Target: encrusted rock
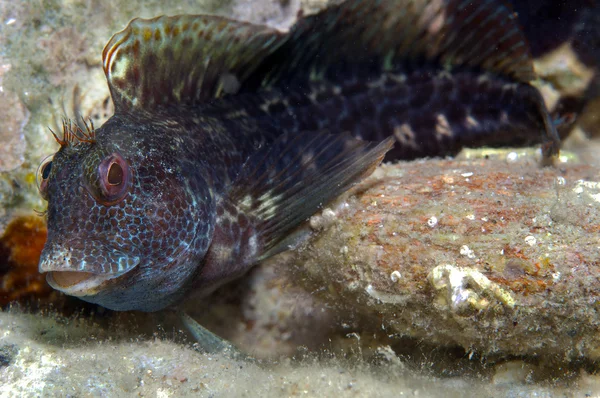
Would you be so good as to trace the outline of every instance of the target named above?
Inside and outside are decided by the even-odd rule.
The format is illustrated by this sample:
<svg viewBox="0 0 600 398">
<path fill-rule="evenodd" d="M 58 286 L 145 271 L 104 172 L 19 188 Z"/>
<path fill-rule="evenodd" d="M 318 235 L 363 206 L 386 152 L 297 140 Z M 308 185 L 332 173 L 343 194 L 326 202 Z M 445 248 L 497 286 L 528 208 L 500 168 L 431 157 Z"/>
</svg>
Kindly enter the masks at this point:
<svg viewBox="0 0 600 398">
<path fill-rule="evenodd" d="M 426 343 L 451 346 L 458 345 L 483 355 L 557 355 L 564 360 L 585 357 L 595 360 L 600 358 L 599 316 L 600 272 L 600 167 L 570 162 L 542 169 L 532 157 L 524 154 L 483 159 L 422 161 L 385 166 L 357 190 L 358 196 L 349 200 L 347 209 L 341 206 L 333 225 L 295 253 L 289 264 L 295 267 L 298 281 L 319 294 L 339 313 L 380 320 L 376 323 L 388 333 L 416 338 Z"/>
</svg>

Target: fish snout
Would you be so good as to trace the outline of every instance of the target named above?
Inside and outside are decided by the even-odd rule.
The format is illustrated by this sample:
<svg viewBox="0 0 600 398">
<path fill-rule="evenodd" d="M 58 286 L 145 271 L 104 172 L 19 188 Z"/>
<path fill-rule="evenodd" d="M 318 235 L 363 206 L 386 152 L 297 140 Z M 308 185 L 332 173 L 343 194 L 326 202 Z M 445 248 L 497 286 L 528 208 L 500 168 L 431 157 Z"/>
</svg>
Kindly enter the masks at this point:
<svg viewBox="0 0 600 398">
<path fill-rule="evenodd" d="M 85 296 L 95 294 L 104 282 L 118 277 L 130 271 L 140 263 L 140 256 L 135 253 L 127 253 L 97 241 L 87 240 L 74 240 L 59 244 L 47 243 L 42 252 L 39 267 L 40 273 L 47 273 L 47 281 L 53 288 L 73 296 Z"/>
</svg>

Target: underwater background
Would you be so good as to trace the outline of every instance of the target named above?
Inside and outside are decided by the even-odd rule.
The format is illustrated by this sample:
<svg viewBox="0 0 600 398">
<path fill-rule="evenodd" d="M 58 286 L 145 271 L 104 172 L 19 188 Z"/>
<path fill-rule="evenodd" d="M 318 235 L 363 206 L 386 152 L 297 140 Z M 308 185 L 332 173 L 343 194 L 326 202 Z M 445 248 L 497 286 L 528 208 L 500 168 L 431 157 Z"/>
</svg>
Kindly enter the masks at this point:
<svg viewBox="0 0 600 398">
<path fill-rule="evenodd" d="M 37 190 L 36 172 L 45 157 L 59 148 L 49 129 L 60 129 L 63 115 L 81 114 L 99 126 L 114 112 L 101 64 L 102 46 L 133 17 L 209 13 L 288 29 L 300 13 L 311 14 L 333 2 L 317 0 L 218 0 L 170 2 L 148 1 L 0 1 L 0 307 L 0 396 L 192 396 L 575 396 L 600 394 L 598 371 L 600 344 L 598 305 L 600 260 L 600 132 L 598 88 L 600 6 L 593 0 L 571 1 L 532 0 L 512 2 L 532 49 L 539 79 L 535 81 L 565 140 L 553 167 L 541 167 L 539 148 L 465 149 L 454 158 L 417 160 L 383 165 L 365 182 L 312 217 L 306 227 L 314 235 L 308 242 L 253 269 L 248 275 L 185 309 L 203 325 L 263 362 L 254 363 L 199 353 L 175 313 L 112 312 L 53 291 L 37 271 L 39 255 L 45 240 L 44 203 Z"/>
</svg>

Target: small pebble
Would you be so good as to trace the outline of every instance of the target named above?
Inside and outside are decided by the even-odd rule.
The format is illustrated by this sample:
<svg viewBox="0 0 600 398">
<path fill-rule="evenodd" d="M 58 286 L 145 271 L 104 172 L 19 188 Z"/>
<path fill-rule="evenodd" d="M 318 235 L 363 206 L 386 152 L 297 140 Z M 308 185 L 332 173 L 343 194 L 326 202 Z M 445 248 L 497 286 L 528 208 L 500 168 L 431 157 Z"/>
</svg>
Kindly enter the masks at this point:
<svg viewBox="0 0 600 398">
<path fill-rule="evenodd" d="M 432 228 L 436 226 L 438 222 L 438 221 L 437 217 L 433 216 L 429 218 L 427 222 L 428 226 Z"/>
<path fill-rule="evenodd" d="M 528 236 L 525 238 L 525 242 L 530 246 L 535 246 L 537 242 L 536 238 L 533 236 Z"/>
</svg>

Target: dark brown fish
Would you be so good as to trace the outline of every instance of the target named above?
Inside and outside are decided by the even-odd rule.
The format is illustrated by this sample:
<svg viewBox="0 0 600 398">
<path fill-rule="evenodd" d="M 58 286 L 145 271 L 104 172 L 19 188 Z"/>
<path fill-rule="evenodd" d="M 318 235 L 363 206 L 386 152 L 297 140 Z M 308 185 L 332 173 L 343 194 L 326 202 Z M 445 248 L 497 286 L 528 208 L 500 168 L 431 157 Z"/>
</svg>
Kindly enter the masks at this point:
<svg viewBox="0 0 600 398">
<path fill-rule="evenodd" d="M 364 1 L 352 0 L 301 20 L 288 32 L 212 16 L 181 16 L 132 21 L 125 30 L 115 35 L 103 50 L 103 63 L 116 112 L 101 128 L 86 131 L 67 124 L 55 158 L 41 167 L 41 193 L 48 201 L 48 238 L 39 267 L 54 288 L 112 309 L 154 311 L 175 303 L 193 288 L 208 292 L 247 271 L 252 265 L 288 247 L 291 232 L 317 210 L 371 172 L 397 140 L 391 156 L 401 158 L 452 154 L 465 145 L 524 145 L 543 142 L 547 157 L 558 151 L 558 139 L 539 92 L 529 84 L 534 75 L 527 45 L 511 12 L 497 1 L 417 0 Z"/>
</svg>

